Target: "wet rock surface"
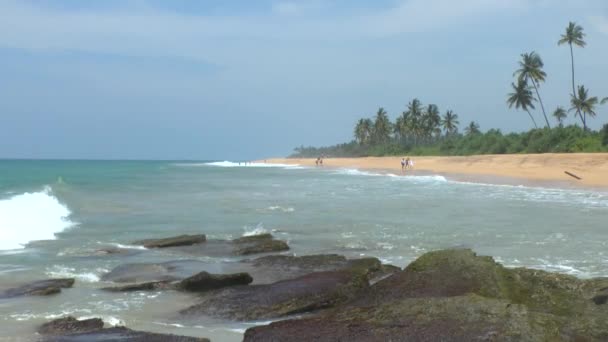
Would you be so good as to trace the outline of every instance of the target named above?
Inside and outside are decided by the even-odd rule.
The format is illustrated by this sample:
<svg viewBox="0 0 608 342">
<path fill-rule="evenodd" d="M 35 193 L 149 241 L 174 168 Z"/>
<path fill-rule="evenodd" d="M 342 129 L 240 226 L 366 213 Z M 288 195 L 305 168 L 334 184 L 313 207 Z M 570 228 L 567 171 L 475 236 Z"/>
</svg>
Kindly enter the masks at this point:
<svg viewBox="0 0 608 342">
<path fill-rule="evenodd" d="M 245 335 L 245 341 L 389 341 L 608 341 L 608 310 L 602 299 L 608 288 L 608 278 L 582 280 L 571 276 L 528 269 L 508 269 L 497 263 L 490 257 L 477 256 L 472 251 L 461 249 L 427 253 L 400 271 L 378 282 L 352 300 L 309 318 L 288 320 L 248 329 Z"/>
<path fill-rule="evenodd" d="M 199 303 L 180 312 L 183 316 L 195 317 L 202 315 L 242 321 L 274 318 L 324 309 L 346 301 L 352 298 L 368 287 L 367 279 L 363 275 L 348 271 L 330 271 L 313 273 L 297 278 L 264 285 L 237 286 L 205 293 Z"/>
<path fill-rule="evenodd" d="M 238 255 L 248 255 L 253 254 L 286 251 L 290 249 L 287 243 L 281 240 L 277 240 L 270 234 L 261 234 L 263 235 L 258 235 L 239 238 L 232 241 L 233 247 L 233 254 Z"/>
<path fill-rule="evenodd" d="M 89 342 L 93 341 L 98 342 L 122 341 L 135 342 L 209 342 L 209 340 L 205 338 L 201 338 L 164 334 L 152 333 L 132 330 L 124 327 L 116 327 L 112 328 L 100 329 L 86 332 L 77 332 L 43 337 L 41 340 L 45 342 Z"/>
<path fill-rule="evenodd" d="M 61 279 L 51 279 L 35 281 L 18 287 L 0 291 L 0 299 L 24 296 L 45 296 L 60 293 L 62 289 L 72 287 L 75 281 L 73 278 L 63 278 Z"/>
<path fill-rule="evenodd" d="M 130 283 L 157 282 L 161 281 L 168 282 L 183 279 L 204 268 L 206 264 L 202 262 L 194 260 L 178 260 L 162 263 L 136 263 L 119 265 L 109 272 L 101 276 L 101 280 L 122 283 Z"/>
<path fill-rule="evenodd" d="M 38 333 L 44 335 L 56 335 L 88 332 L 103 329 L 104 323 L 101 319 L 97 318 L 79 320 L 69 315 L 68 317 L 57 319 L 50 322 L 46 323 L 39 327 Z"/>
<path fill-rule="evenodd" d="M 254 279 L 247 273 L 228 274 L 224 275 L 211 274 L 207 272 L 201 272 L 183 280 L 176 285 L 176 288 L 180 290 L 192 292 L 203 292 L 230 286 L 243 285 L 249 285 Z"/>
<path fill-rule="evenodd" d="M 147 248 L 163 248 L 181 246 L 186 246 L 204 243 L 206 241 L 206 237 L 203 233 L 198 235 L 182 235 L 173 237 L 157 239 L 148 239 L 144 240 L 136 241 L 131 244 L 135 245 L 141 245 Z"/>
</svg>

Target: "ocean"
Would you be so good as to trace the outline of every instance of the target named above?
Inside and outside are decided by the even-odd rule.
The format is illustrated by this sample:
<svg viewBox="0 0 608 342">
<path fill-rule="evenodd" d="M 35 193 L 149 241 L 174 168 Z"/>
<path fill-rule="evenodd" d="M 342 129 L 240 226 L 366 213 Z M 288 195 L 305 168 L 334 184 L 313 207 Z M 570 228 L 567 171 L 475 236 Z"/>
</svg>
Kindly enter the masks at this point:
<svg viewBox="0 0 608 342">
<path fill-rule="evenodd" d="M 79 318 L 100 317 L 110 324 L 123 324 L 133 329 L 207 337 L 215 341 L 240 341 L 246 328 L 266 322 L 234 322 L 211 319 L 189 322 L 181 321 L 176 313 L 194 302 L 191 295 L 170 291 L 108 293 L 99 289 L 112 284 L 99 279 L 104 274 L 122 263 L 161 262 L 183 259 L 194 260 L 193 272 L 225 273 L 235 268 L 242 257 L 186 257 L 161 250 L 148 250 L 130 244 L 137 240 L 186 234 L 206 234 L 208 239 L 229 239 L 268 232 L 290 244 L 289 254 L 299 255 L 335 253 L 349 257 L 374 256 L 385 262 L 402 267 L 427 251 L 455 247 L 471 248 L 479 254 L 491 256 L 509 267 L 527 267 L 569 274 L 583 278 L 608 276 L 607 224 L 608 220 L 608 191 L 568 189 L 516 185 L 480 184 L 450 180 L 440 175 L 400 175 L 348 169 L 228 162 L 106 161 L 0 161 L 0 290 L 30 281 L 54 277 L 75 277 L 75 286 L 55 296 L 0 299 L 0 340 L 33 340 L 36 325 L 68 314 Z M 132 250 L 127 255 L 101 255 L 95 251 L 112 246 Z"/>
</svg>

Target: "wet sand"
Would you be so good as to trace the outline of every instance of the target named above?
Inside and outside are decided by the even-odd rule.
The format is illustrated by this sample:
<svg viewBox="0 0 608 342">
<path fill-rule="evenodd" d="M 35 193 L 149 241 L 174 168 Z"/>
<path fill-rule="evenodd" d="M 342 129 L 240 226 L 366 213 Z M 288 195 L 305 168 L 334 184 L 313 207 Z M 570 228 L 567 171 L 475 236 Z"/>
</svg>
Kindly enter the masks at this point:
<svg viewBox="0 0 608 342">
<path fill-rule="evenodd" d="M 608 153 L 574 153 L 572 154 L 532 154 L 498 155 L 457 156 L 443 157 L 411 157 L 414 161 L 414 166 L 412 170 L 407 170 L 404 174 L 419 173 L 431 173 L 445 175 L 453 179 L 475 182 L 494 183 L 511 183 L 515 180 L 522 181 L 527 185 L 540 184 L 551 184 L 563 187 L 576 187 L 608 189 Z M 402 173 L 400 162 L 402 157 L 365 157 L 361 158 L 325 158 L 323 167 L 354 168 L 365 170 L 380 170 L 393 173 Z M 294 158 L 275 158 L 264 160 L 268 163 L 295 164 L 306 166 L 315 166 L 315 158 L 302 159 Z M 582 179 L 577 179 L 565 173 L 570 173 Z"/>
</svg>

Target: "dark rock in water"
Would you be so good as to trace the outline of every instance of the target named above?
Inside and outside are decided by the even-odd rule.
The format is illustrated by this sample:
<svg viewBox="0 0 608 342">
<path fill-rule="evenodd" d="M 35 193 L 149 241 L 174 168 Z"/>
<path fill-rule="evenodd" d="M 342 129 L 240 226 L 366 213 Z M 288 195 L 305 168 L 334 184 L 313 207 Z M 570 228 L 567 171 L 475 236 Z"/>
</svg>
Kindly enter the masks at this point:
<svg viewBox="0 0 608 342">
<path fill-rule="evenodd" d="M 206 272 L 201 272 L 193 276 L 182 280 L 177 286 L 178 289 L 191 292 L 202 292 L 221 288 L 229 286 L 242 285 L 249 285 L 254 279 L 247 273 L 240 273 L 224 275 L 217 275 Z"/>
<path fill-rule="evenodd" d="M 233 253 L 237 255 L 247 255 L 261 253 L 277 252 L 289 250 L 287 243 L 281 240 L 277 240 L 270 234 L 263 234 L 261 235 L 249 236 L 236 239 L 232 241 L 234 246 Z"/>
<path fill-rule="evenodd" d="M 203 233 L 198 235 L 182 235 L 168 238 L 156 239 L 150 239 L 133 242 L 132 244 L 137 245 L 142 245 L 147 248 L 163 248 L 181 246 L 186 246 L 198 244 L 202 243 L 206 241 L 206 237 Z"/>
<path fill-rule="evenodd" d="M 489 257 L 476 256 L 472 251 L 463 249 L 432 252 L 424 255 L 399 272 L 377 283 L 351 301 L 311 318 L 283 321 L 248 329 L 245 335 L 245 341 L 389 341 L 574 341 L 608 341 L 608 312 L 604 305 L 597 305 L 608 286 L 608 278 L 581 280 L 571 276 L 521 268 L 508 270 Z"/>
<path fill-rule="evenodd" d="M 123 341 L 134 342 L 209 342 L 209 340 L 205 338 L 190 337 L 167 334 L 162 334 L 136 331 L 123 327 L 115 327 L 113 328 L 101 329 L 88 332 L 80 333 L 67 334 L 59 336 L 48 336 L 43 338 L 42 341 L 49 342 L 89 342 L 93 341 L 98 342 Z"/>
<path fill-rule="evenodd" d="M 205 267 L 205 263 L 193 260 L 178 260 L 162 263 L 142 263 L 126 264 L 120 265 L 102 276 L 100 280 L 124 283 L 139 283 L 146 282 L 173 281 L 185 278 Z"/>
<path fill-rule="evenodd" d="M 349 300 L 369 287 L 366 277 L 354 272 L 344 271 L 336 271 L 334 272 L 321 272 L 309 274 L 298 278 L 265 285 L 238 286 L 220 290 L 208 292 L 202 297 L 202 301 L 198 304 L 179 312 L 186 316 L 193 316 L 204 315 L 243 321 L 273 318 L 313 311 L 330 307 Z"/>
<path fill-rule="evenodd" d="M 58 335 L 88 332 L 103 329 L 104 323 L 101 319 L 97 318 L 83 320 L 79 320 L 69 315 L 68 317 L 57 319 L 44 324 L 38 329 L 38 333 L 45 335 Z"/>
<path fill-rule="evenodd" d="M 109 255 L 125 255 L 134 254 L 138 252 L 131 249 L 122 248 L 114 247 L 105 247 L 107 248 L 103 248 L 95 250 L 94 254 L 98 256 Z"/>
<path fill-rule="evenodd" d="M 60 293 L 62 288 L 71 288 L 76 280 L 72 278 L 65 278 L 63 279 L 55 279 L 41 280 L 26 284 L 16 288 L 13 288 L 0 292 L 0 298 L 9 298 L 21 296 L 45 296 Z"/>
<path fill-rule="evenodd" d="M 103 290 L 113 292 L 127 292 L 142 291 L 165 290 L 170 289 L 174 289 L 174 285 L 173 285 L 168 281 L 160 281 L 156 282 L 152 282 L 133 284 L 126 285 L 122 286 L 112 287 L 107 287 L 101 289 Z"/>
</svg>

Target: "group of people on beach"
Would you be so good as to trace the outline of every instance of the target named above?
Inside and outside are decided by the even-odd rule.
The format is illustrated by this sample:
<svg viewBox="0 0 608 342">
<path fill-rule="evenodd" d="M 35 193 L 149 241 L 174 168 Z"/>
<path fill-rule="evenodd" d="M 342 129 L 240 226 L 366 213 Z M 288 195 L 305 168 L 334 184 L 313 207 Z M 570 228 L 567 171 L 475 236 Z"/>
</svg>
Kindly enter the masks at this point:
<svg viewBox="0 0 608 342">
<path fill-rule="evenodd" d="M 408 168 L 412 169 L 414 165 L 414 161 L 408 157 L 407 158 L 403 157 L 401 161 L 401 168 L 404 173 Z"/>
<path fill-rule="evenodd" d="M 315 162 L 316 166 L 323 166 L 323 160 L 324 156 L 321 156 L 317 158 Z"/>
</svg>

